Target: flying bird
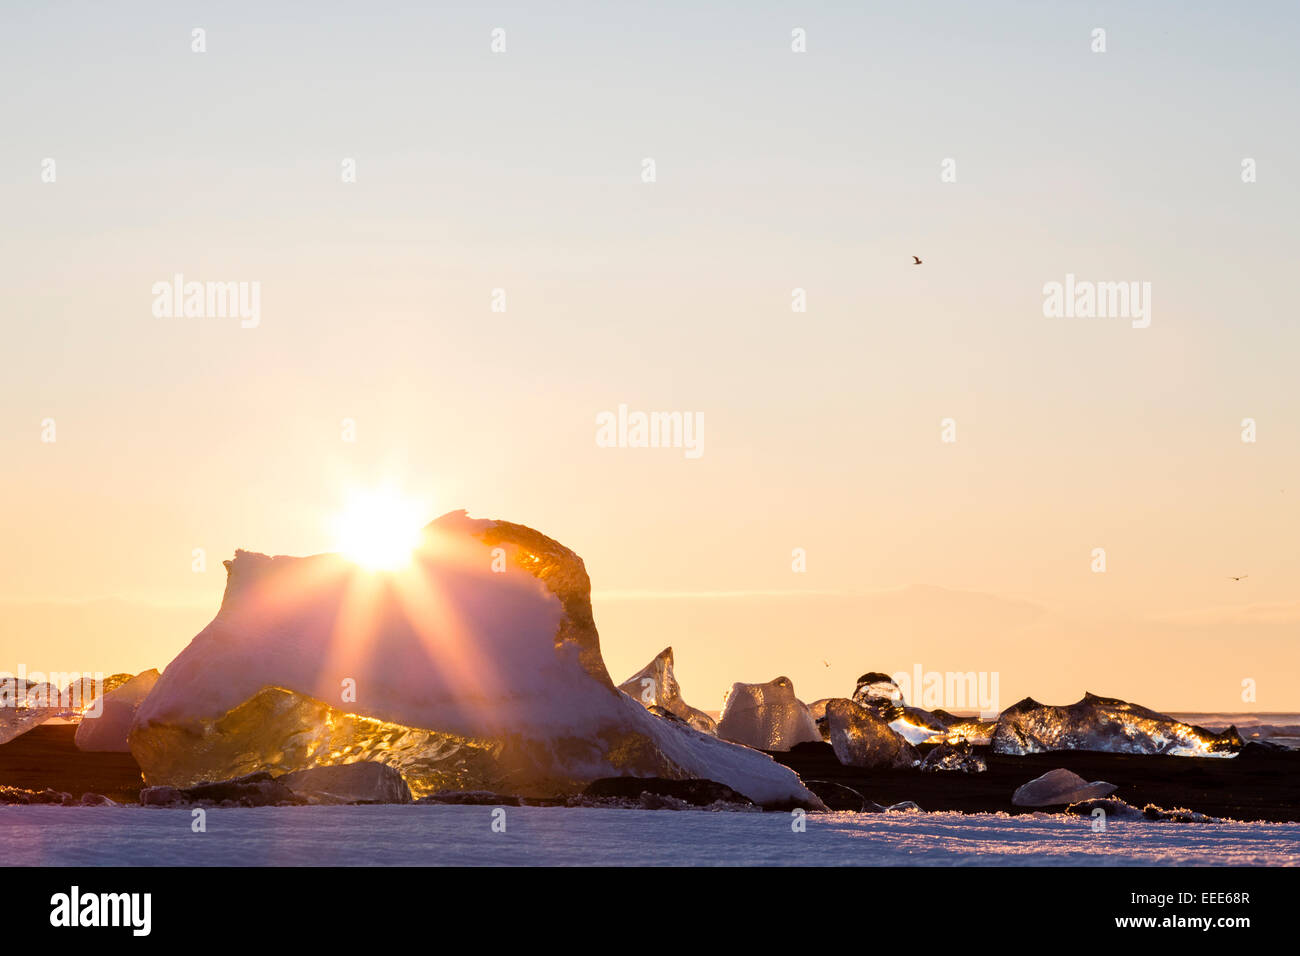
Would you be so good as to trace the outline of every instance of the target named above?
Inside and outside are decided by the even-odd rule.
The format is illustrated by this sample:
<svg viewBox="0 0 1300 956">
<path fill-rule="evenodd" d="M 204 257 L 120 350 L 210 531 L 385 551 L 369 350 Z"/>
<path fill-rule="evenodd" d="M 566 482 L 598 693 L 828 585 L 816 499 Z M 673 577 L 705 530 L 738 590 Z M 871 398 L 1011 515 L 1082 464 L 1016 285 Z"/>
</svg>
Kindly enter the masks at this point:
<svg viewBox="0 0 1300 956">
<path fill-rule="evenodd" d="M 914 262 L 913 264 L 917 265 L 922 264 L 922 260 L 918 257 L 914 255 L 913 256 Z"/>
<path fill-rule="evenodd" d="M 1249 576 L 1247 575 L 1243 575 L 1239 576 L 1229 576 L 1233 581 L 1239 581 Z"/>
</svg>

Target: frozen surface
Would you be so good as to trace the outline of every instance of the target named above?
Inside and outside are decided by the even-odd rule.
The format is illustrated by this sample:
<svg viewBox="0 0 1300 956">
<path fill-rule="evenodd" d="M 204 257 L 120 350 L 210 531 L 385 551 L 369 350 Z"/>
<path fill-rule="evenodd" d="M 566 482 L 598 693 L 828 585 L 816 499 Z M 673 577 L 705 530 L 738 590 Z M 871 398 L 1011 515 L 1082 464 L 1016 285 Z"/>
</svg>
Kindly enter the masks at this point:
<svg viewBox="0 0 1300 956">
<path fill-rule="evenodd" d="M 192 833 L 190 810 L 127 808 L 0 807 L 0 840 L 8 865 L 886 865 L 1300 865 L 1300 824 L 1234 823 L 1205 824 L 1111 821 L 1104 832 L 1093 832 L 1089 818 L 1038 813 L 1018 816 L 944 813 L 808 814 L 806 833 L 793 833 L 789 813 L 725 813 L 553 808 L 505 808 L 506 833 L 493 833 L 491 806 L 408 806 L 209 809 L 206 833 Z"/>
</svg>

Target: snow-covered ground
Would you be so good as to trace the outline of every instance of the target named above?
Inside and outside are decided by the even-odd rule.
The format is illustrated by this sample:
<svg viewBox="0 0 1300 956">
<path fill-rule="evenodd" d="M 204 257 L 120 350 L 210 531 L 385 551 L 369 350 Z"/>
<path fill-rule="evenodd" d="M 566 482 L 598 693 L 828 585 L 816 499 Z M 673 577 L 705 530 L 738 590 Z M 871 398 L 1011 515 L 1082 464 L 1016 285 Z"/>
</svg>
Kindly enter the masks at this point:
<svg viewBox="0 0 1300 956">
<path fill-rule="evenodd" d="M 189 809 L 0 806 L 0 841 L 5 865 L 582 865 L 1062 865 L 1241 864 L 1300 865 L 1300 824 L 1111 822 L 1104 832 L 1093 832 L 1090 819 L 1041 814 L 1015 816 L 944 813 L 809 814 L 805 833 L 792 831 L 790 814 L 504 807 L 505 832 L 493 832 L 493 808 L 453 806 L 296 807 L 206 810 L 206 832 L 194 833 Z"/>
</svg>

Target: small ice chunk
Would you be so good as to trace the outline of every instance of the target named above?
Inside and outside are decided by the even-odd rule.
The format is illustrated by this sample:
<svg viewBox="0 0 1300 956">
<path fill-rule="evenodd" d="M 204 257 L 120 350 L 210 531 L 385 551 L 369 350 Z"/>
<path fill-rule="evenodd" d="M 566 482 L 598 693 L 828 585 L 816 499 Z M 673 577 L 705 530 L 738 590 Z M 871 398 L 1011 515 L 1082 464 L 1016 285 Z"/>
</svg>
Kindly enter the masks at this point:
<svg viewBox="0 0 1300 956">
<path fill-rule="evenodd" d="M 86 713 L 77 728 L 74 741 L 79 750 L 90 752 L 129 752 L 128 735 L 140 704 L 152 690 L 161 675 L 157 669 L 150 669 L 139 674 L 104 695 L 99 705 L 91 705 L 90 712 L 102 708 L 99 716 L 93 716 L 91 712 Z"/>
<path fill-rule="evenodd" d="M 852 700 L 884 721 L 893 729 L 913 744 L 925 742 L 942 733 L 951 719 L 932 713 L 921 708 L 907 705 L 900 687 L 890 676 L 882 672 L 869 672 L 859 677 Z"/>
<path fill-rule="evenodd" d="M 984 758 L 974 753 L 971 743 L 961 738 L 956 738 L 939 744 L 930 751 L 922 762 L 920 769 L 927 772 L 952 771 L 971 773 L 985 772 L 988 768 Z"/>
<path fill-rule="evenodd" d="M 727 694 L 717 729 L 720 738 L 760 750 L 787 751 L 799 743 L 822 741 L 822 736 L 807 708 L 795 695 L 792 682 L 783 676 L 766 683 L 735 683 Z"/>
<path fill-rule="evenodd" d="M 284 775 L 276 779 L 295 793 L 323 803 L 407 804 L 412 802 L 411 791 L 399 772 L 388 765 L 371 761 L 359 761 L 354 763 L 314 767 Z"/>
<path fill-rule="evenodd" d="M 904 768 L 914 766 L 919 760 L 919 755 L 915 748 L 874 712 L 848 699 L 831 699 L 826 710 L 832 745 L 837 759 L 845 766 L 872 768 Z"/>
<path fill-rule="evenodd" d="M 925 742 L 944 732 L 942 728 L 936 728 L 927 724 L 917 723 L 908 713 L 895 720 L 889 721 L 888 726 L 910 743 L 916 744 Z M 913 708 L 907 708 L 908 712 Z"/>
<path fill-rule="evenodd" d="M 654 713 L 655 706 L 682 720 L 695 729 L 705 733 L 716 734 L 716 723 L 708 714 L 689 705 L 682 699 L 680 687 L 675 677 L 673 650 L 669 645 L 642 669 L 619 685 L 619 690 L 637 700 Z"/>
<path fill-rule="evenodd" d="M 823 741 L 829 743 L 830 739 L 829 725 L 826 713 L 826 705 L 834 698 L 822 698 L 807 705 L 808 710 L 816 725 Z"/>
<path fill-rule="evenodd" d="M 904 813 L 919 813 L 924 812 L 920 806 L 913 801 L 908 800 L 896 803 L 885 808 L 883 812 Z"/>
<path fill-rule="evenodd" d="M 1088 782 L 1067 769 L 1057 768 L 1017 788 L 1012 797 L 1012 803 L 1017 806 L 1036 807 L 1073 804 L 1086 800 L 1108 796 L 1117 789 L 1116 785 L 1102 781 Z"/>
<path fill-rule="evenodd" d="M 0 706 L 0 744 L 5 744 L 55 716 L 59 712 L 52 708 L 10 707 Z"/>
<path fill-rule="evenodd" d="M 882 672 L 868 672 L 859 678 L 852 698 L 854 702 L 869 709 L 880 710 L 904 706 L 904 696 L 900 687 L 890 676 Z"/>
</svg>

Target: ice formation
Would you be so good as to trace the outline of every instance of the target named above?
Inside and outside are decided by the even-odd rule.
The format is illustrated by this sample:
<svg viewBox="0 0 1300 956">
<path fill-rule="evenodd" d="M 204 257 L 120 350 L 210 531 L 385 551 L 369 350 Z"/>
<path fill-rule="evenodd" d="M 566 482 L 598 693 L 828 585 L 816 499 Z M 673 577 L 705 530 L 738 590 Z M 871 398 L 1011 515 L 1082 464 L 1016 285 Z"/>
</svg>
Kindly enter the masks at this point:
<svg viewBox="0 0 1300 956">
<path fill-rule="evenodd" d="M 1086 799 L 1069 805 L 1066 812 L 1083 816 L 1093 816 L 1096 810 L 1101 810 L 1107 818 L 1116 820 L 1137 821 L 1162 821 L 1184 823 L 1219 823 L 1224 822 L 1219 818 L 1185 808 L 1166 809 L 1153 804 L 1147 804 L 1140 809 L 1120 799 L 1111 797 Z"/>
<path fill-rule="evenodd" d="M 638 672 L 619 685 L 619 689 L 640 702 L 649 709 L 657 707 L 682 720 L 698 731 L 711 734 L 716 734 L 716 723 L 708 714 L 689 705 L 682 699 L 680 687 L 675 677 L 673 650 L 671 646 L 661 651 L 654 659 Z"/>
<path fill-rule="evenodd" d="M 73 681 L 63 690 L 48 682 L 36 682 L 12 676 L 0 678 L 0 745 L 5 743 L 54 718 L 80 720 L 95 698 L 112 690 L 129 680 L 131 674 L 117 674 L 98 680 L 88 677 Z"/>
<path fill-rule="evenodd" d="M 469 518 L 462 510 L 431 522 L 409 568 L 383 574 L 368 573 L 336 554 L 278 558 L 239 550 L 230 563 L 223 603 L 214 620 L 171 662 L 137 712 L 129 744 L 149 783 L 184 786 L 265 770 L 283 772 L 374 759 L 399 769 L 416 796 L 444 789 L 479 789 L 526 795 L 571 793 L 593 779 L 619 775 L 712 779 L 759 803 L 821 805 L 792 772 L 764 755 L 655 716 L 615 687 L 605 668 L 591 609 L 589 579 L 581 558 L 559 543 L 521 524 Z"/>
<path fill-rule="evenodd" d="M 946 721 L 944 729 L 928 738 L 923 742 L 939 743 L 961 739 L 975 745 L 990 745 L 997 721 L 974 718 L 960 718 L 945 714 L 941 711 L 935 711 L 934 715 Z"/>
<path fill-rule="evenodd" d="M 907 740 L 895 731 L 875 712 L 849 699 L 831 699 L 826 706 L 826 712 L 832 747 L 839 762 L 846 766 L 869 768 L 905 768 L 914 766 L 920 759 L 917 751 Z"/>
<path fill-rule="evenodd" d="M 896 709 L 901 712 L 904 702 L 904 696 L 898 684 L 888 675 L 882 672 L 869 672 L 859 677 L 852 699 L 855 703 L 877 712 L 881 717 L 886 716 Z"/>
<path fill-rule="evenodd" d="M 83 751 L 110 752 L 129 752 L 128 735 L 138 706 L 152 690 L 160 676 L 156 669 L 150 669 L 139 674 L 104 694 L 101 705 L 85 715 L 78 726 L 74 738 L 76 747 Z M 99 716 L 92 716 L 95 709 L 100 709 Z"/>
<path fill-rule="evenodd" d="M 5 744 L 56 715 L 57 709 L 48 708 L 0 706 L 0 744 Z"/>
<path fill-rule="evenodd" d="M 718 737 L 757 749 L 772 751 L 787 751 L 799 743 L 822 741 L 822 736 L 807 708 L 795 695 L 793 685 L 789 678 L 783 676 L 766 683 L 735 683 L 727 694 L 717 727 Z"/>
<path fill-rule="evenodd" d="M 979 722 L 955 717 L 942 711 L 931 712 L 921 708 L 907 705 L 900 687 L 890 676 L 881 672 L 869 672 L 859 677 L 852 700 L 879 717 L 910 743 L 938 742 L 964 737 L 975 742 L 985 743 L 991 730 L 991 723 L 985 733 Z"/>
<path fill-rule="evenodd" d="M 84 677 L 70 684 L 64 692 L 64 700 L 79 716 L 87 712 L 98 697 L 105 696 L 133 679 L 133 675 L 129 673 L 116 673 L 110 676 L 97 680 L 91 677 Z"/>
<path fill-rule="evenodd" d="M 1127 701 L 1100 697 L 1088 693 L 1079 701 L 1069 706 L 1049 706 L 1027 697 L 1001 713 L 991 740 L 994 752 L 1017 755 L 1062 750 L 1078 750 L 1187 756 L 1231 756 L 1241 749 L 1242 741 L 1233 726 L 1218 735 Z"/>
<path fill-rule="evenodd" d="M 970 742 L 963 738 L 956 738 L 955 740 L 938 744 L 924 757 L 919 768 L 924 772 L 953 771 L 972 773 L 986 772 L 987 764 L 983 757 L 975 753 Z"/>
<path fill-rule="evenodd" d="M 360 761 L 349 764 L 320 766 L 283 775 L 276 779 L 295 793 L 306 796 L 318 803 L 412 803 L 412 797 L 409 787 L 397 770 L 385 764 L 369 761 Z"/>
<path fill-rule="evenodd" d="M 826 705 L 834 698 L 821 698 L 807 705 L 807 709 L 815 724 L 824 742 L 830 742 L 829 726 L 826 715 Z"/>
<path fill-rule="evenodd" d="M 1036 807 L 1073 804 L 1081 801 L 1108 796 L 1118 788 L 1114 785 L 1103 781 L 1088 782 L 1067 769 L 1057 768 L 1017 788 L 1012 796 L 1012 803 L 1017 806 Z"/>
</svg>

